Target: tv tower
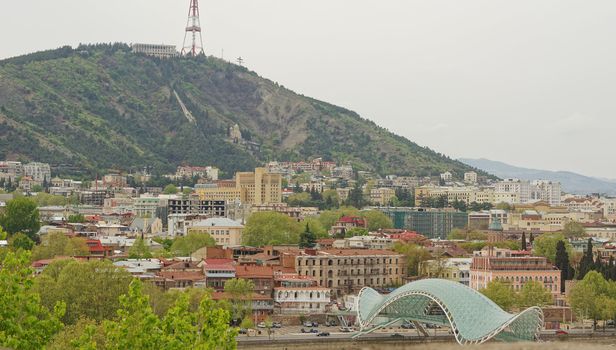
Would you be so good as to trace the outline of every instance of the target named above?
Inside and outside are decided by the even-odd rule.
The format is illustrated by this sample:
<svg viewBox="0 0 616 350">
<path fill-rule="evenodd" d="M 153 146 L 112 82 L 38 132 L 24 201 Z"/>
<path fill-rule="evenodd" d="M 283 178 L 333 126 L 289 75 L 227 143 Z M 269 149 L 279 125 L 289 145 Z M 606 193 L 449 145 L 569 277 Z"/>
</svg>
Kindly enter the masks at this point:
<svg viewBox="0 0 616 350">
<path fill-rule="evenodd" d="M 183 46 L 181 53 L 184 56 L 196 56 L 200 54 L 204 54 L 203 45 L 199 15 L 199 11 L 198 0 L 191 0 L 188 15 L 187 25 L 185 31 L 185 35 L 184 39 Z M 191 39 L 189 39 L 189 32 L 191 35 Z M 190 41 L 187 44 L 187 39 Z"/>
</svg>

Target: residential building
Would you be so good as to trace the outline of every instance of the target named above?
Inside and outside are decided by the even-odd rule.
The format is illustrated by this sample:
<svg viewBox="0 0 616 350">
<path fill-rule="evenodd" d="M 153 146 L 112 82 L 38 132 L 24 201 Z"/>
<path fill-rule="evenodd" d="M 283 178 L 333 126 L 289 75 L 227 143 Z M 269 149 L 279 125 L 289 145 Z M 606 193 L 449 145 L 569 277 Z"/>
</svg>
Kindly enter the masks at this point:
<svg viewBox="0 0 616 350">
<path fill-rule="evenodd" d="M 236 277 L 236 268 L 233 259 L 205 259 L 203 262 L 203 270 L 205 274 L 207 287 L 219 292 L 224 291 L 225 282 Z"/>
<path fill-rule="evenodd" d="M 276 304 L 276 312 L 282 314 L 308 314 L 323 313 L 326 311 L 326 307 L 331 301 L 330 289 L 325 287 L 318 286 L 316 280 L 306 276 L 301 276 L 297 274 L 277 274 L 275 277 L 274 300 Z"/>
<path fill-rule="evenodd" d="M 528 203 L 531 199 L 531 185 L 529 181 L 517 179 L 506 179 L 496 183 L 495 186 L 495 193 L 506 193 L 513 194 L 517 196 L 518 203 Z"/>
<path fill-rule="evenodd" d="M 331 227 L 330 232 L 331 235 L 340 235 L 344 236 L 347 231 L 354 228 L 361 228 L 366 229 L 368 228 L 368 224 L 366 219 L 362 217 L 356 216 L 343 216 Z"/>
<path fill-rule="evenodd" d="M 446 259 L 428 260 L 420 263 L 420 276 L 424 276 L 430 278 L 435 278 L 446 279 L 458 282 L 467 286 L 469 286 L 470 280 L 470 269 L 472 261 L 472 258 L 444 258 Z"/>
<path fill-rule="evenodd" d="M 136 43 L 131 45 L 133 53 L 141 53 L 150 56 L 161 58 L 170 58 L 179 56 L 177 51 L 176 46 L 172 45 L 156 44 Z"/>
<path fill-rule="evenodd" d="M 556 182 L 544 180 L 537 180 L 532 183 L 536 188 L 538 195 L 536 199 L 547 202 L 550 206 L 559 206 L 561 203 L 561 197 L 562 191 L 560 182 Z"/>
<path fill-rule="evenodd" d="M 429 238 L 436 238 L 445 239 L 454 228 L 464 229 L 468 223 L 468 214 L 464 212 L 460 212 L 452 210 L 433 209 L 421 208 L 394 208 L 382 207 L 376 209 L 381 211 L 390 217 L 396 229 L 404 229 L 417 232 Z"/>
<path fill-rule="evenodd" d="M 294 264 L 296 271 L 299 275 L 308 276 L 317 280 L 320 287 L 329 288 L 332 292 L 332 296 L 340 296 L 356 293 L 365 286 L 376 288 L 401 285 L 406 274 L 405 256 L 388 250 L 352 249 L 332 249 L 330 250 L 308 250 L 294 256 Z M 283 261 L 287 257 L 283 256 Z"/>
<path fill-rule="evenodd" d="M 34 162 L 23 165 L 23 175 L 30 176 L 33 180 L 37 182 L 42 183 L 46 181 L 49 182 L 51 179 L 51 170 L 49 164 L 46 163 Z"/>
<path fill-rule="evenodd" d="M 379 188 L 371 189 L 370 194 L 370 198 L 371 202 L 377 205 L 384 206 L 389 205 L 392 201 L 396 194 L 394 188 L 388 188 L 383 187 Z"/>
<path fill-rule="evenodd" d="M 251 305 L 252 317 L 253 322 L 257 323 L 265 321 L 269 316 L 273 314 L 274 310 L 274 301 L 271 294 L 262 294 L 254 293 L 250 296 L 241 297 L 246 301 L 250 300 Z M 231 301 L 233 298 L 229 293 L 221 291 L 215 291 L 211 296 L 212 300 L 216 301 L 227 300 Z"/>
<path fill-rule="evenodd" d="M 545 257 L 531 256 L 529 252 L 518 252 L 505 249 L 489 248 L 485 248 L 481 251 L 475 252 L 472 261 L 470 271 L 470 287 L 477 290 L 487 287 L 488 283 L 495 280 L 505 283 L 511 287 L 514 291 L 519 292 L 527 281 L 533 281 L 539 282 L 555 296 L 560 294 L 560 271 L 553 266 Z"/>
<path fill-rule="evenodd" d="M 168 213 L 169 215 L 176 214 L 194 214 L 207 215 L 221 217 L 226 217 L 226 202 L 222 200 L 205 200 L 190 198 L 171 198 L 167 200 Z"/>
<path fill-rule="evenodd" d="M 274 289 L 274 270 L 272 266 L 243 265 L 241 265 L 236 267 L 236 278 L 248 280 L 252 281 L 254 285 L 254 292 L 258 294 L 271 296 Z"/>
<path fill-rule="evenodd" d="M 206 284 L 206 276 L 203 270 L 198 263 L 191 261 L 180 261 L 162 268 L 161 271 L 157 273 L 157 279 L 153 280 L 156 285 L 165 289 L 165 290 L 172 289 L 182 289 L 191 287 L 204 288 Z"/>
<path fill-rule="evenodd" d="M 439 175 L 442 181 L 448 182 L 452 181 L 453 177 L 452 173 L 448 171 Z"/>
<path fill-rule="evenodd" d="M 476 172 L 472 171 L 468 172 L 465 172 L 464 175 L 464 182 L 470 184 L 476 184 L 478 181 L 478 176 Z"/>
<path fill-rule="evenodd" d="M 0 164 L 0 179 L 7 181 L 16 181 L 17 178 L 23 176 L 24 172 L 23 166 L 21 162 L 11 161 L 2 161 Z"/>
<path fill-rule="evenodd" d="M 178 166 L 175 175 L 175 179 L 180 179 L 184 178 L 189 179 L 196 177 L 202 178 L 214 181 L 218 180 L 219 169 L 215 167 L 209 166 L 205 167 L 191 166 Z"/>
<path fill-rule="evenodd" d="M 227 218 L 209 218 L 204 220 L 200 220 L 192 223 L 188 229 L 187 228 L 188 233 L 207 233 L 215 240 L 217 245 L 226 246 L 237 246 L 241 245 L 242 237 L 244 226 L 238 222 Z"/>
<path fill-rule="evenodd" d="M 266 168 L 255 168 L 255 172 L 240 172 L 236 173 L 236 188 L 243 189 L 246 191 L 246 202 L 250 204 L 254 204 L 258 205 L 272 203 L 282 203 L 282 178 L 280 174 L 268 173 Z"/>
</svg>

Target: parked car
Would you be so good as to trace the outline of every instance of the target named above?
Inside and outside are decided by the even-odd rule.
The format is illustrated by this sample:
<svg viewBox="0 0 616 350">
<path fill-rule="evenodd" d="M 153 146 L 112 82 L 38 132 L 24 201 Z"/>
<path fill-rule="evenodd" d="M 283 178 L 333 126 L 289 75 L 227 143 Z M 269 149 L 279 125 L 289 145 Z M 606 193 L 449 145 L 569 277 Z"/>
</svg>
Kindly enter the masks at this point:
<svg viewBox="0 0 616 350">
<path fill-rule="evenodd" d="M 405 338 L 404 336 L 398 333 L 395 333 L 389 336 L 392 338 Z"/>
<path fill-rule="evenodd" d="M 275 328 L 282 328 L 282 326 L 281 322 L 273 322 L 272 327 Z"/>
<path fill-rule="evenodd" d="M 349 327 L 340 327 L 340 331 L 346 333 L 352 332 L 354 331 L 353 328 Z"/>
<path fill-rule="evenodd" d="M 319 323 L 317 322 L 312 322 L 312 327 L 319 327 Z"/>
<path fill-rule="evenodd" d="M 266 326 L 265 322 L 259 322 L 257 325 L 258 328 L 266 328 Z"/>
<path fill-rule="evenodd" d="M 321 332 L 316 335 L 318 336 L 330 336 L 330 333 L 328 332 Z"/>
<path fill-rule="evenodd" d="M 246 334 L 248 333 L 247 329 L 244 328 L 240 328 L 239 330 L 239 334 Z"/>
<path fill-rule="evenodd" d="M 555 332 L 556 335 L 567 335 L 570 334 L 566 331 L 561 329 L 557 329 Z"/>
<path fill-rule="evenodd" d="M 326 327 L 330 327 L 337 326 L 337 323 L 334 321 L 326 321 L 325 324 Z"/>
<path fill-rule="evenodd" d="M 606 323 L 606 327 L 614 327 L 616 324 L 614 320 L 607 320 Z"/>
<path fill-rule="evenodd" d="M 425 323 L 427 324 L 424 324 L 424 327 L 428 329 L 435 329 L 440 328 L 437 325 L 429 323 Z"/>
<path fill-rule="evenodd" d="M 401 327 L 403 329 L 414 329 L 415 327 L 412 323 L 408 322 L 401 324 L 400 328 Z"/>
<path fill-rule="evenodd" d="M 313 322 L 311 321 L 304 321 L 303 326 L 306 327 L 313 327 Z"/>
</svg>

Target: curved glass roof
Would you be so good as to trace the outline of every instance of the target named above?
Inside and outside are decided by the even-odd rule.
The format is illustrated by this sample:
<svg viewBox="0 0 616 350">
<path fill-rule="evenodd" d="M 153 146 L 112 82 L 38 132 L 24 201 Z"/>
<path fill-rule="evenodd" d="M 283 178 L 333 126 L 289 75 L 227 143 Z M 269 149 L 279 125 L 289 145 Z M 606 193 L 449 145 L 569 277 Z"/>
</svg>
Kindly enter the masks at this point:
<svg viewBox="0 0 616 350">
<path fill-rule="evenodd" d="M 462 284 L 452 281 L 440 279 L 425 279 L 409 283 L 399 288 L 387 295 L 382 295 L 370 288 L 365 288 L 360 291 L 357 302 L 358 321 L 360 325 L 360 334 L 368 333 L 382 326 L 398 320 L 415 321 L 450 326 L 459 344 L 482 343 L 492 338 L 508 341 L 531 341 L 536 339 L 543 322 L 543 314 L 540 308 L 532 307 L 518 314 L 508 313 L 482 294 Z"/>
</svg>

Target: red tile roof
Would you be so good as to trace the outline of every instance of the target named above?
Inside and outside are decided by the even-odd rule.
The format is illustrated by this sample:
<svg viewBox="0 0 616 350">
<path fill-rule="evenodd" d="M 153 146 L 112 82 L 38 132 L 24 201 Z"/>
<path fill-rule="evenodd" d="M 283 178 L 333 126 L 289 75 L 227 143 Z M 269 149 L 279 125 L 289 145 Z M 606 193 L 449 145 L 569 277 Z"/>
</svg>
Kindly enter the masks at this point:
<svg viewBox="0 0 616 350">
<path fill-rule="evenodd" d="M 242 278 L 246 279 L 251 278 L 273 278 L 274 274 L 274 269 L 270 266 L 243 265 L 236 267 L 236 278 Z"/>
</svg>

